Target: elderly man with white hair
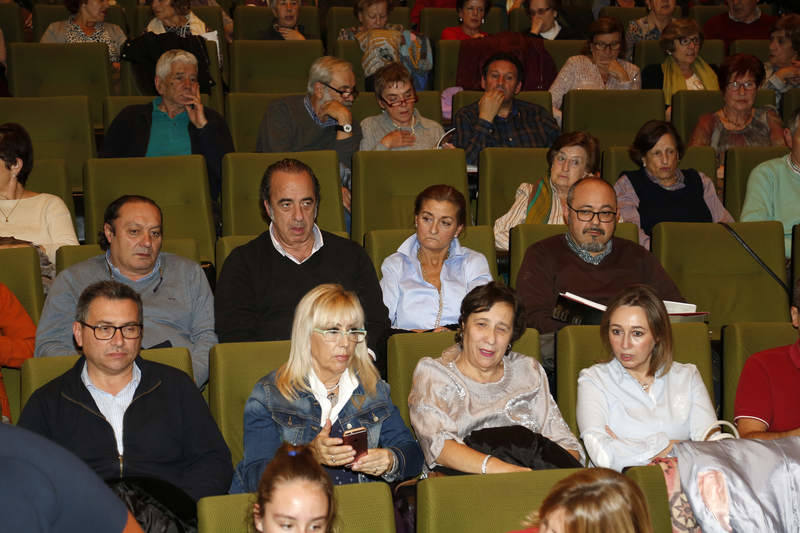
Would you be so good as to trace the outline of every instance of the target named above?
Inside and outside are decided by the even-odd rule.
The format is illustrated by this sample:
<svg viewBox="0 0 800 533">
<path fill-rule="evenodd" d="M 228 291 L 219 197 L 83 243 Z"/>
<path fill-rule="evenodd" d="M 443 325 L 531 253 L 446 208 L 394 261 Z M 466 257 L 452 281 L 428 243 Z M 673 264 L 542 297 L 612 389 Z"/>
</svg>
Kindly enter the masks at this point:
<svg viewBox="0 0 800 533">
<path fill-rule="evenodd" d="M 128 106 L 118 114 L 105 133 L 103 157 L 153 157 L 198 154 L 205 156 L 212 198 L 218 198 L 221 186 L 221 164 L 224 154 L 234 151 L 232 137 L 223 117 L 212 109 L 203 107 L 199 88 L 197 59 L 189 52 L 177 48 L 166 52 L 160 57 L 156 65 L 155 86 L 159 95 L 152 103 Z"/>
</svg>

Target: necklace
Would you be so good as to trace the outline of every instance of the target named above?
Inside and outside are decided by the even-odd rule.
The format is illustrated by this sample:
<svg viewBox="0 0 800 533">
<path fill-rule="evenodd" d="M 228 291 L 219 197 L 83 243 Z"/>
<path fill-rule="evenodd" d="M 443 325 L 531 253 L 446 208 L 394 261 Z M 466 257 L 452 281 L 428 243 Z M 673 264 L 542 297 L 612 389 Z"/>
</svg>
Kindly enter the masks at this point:
<svg viewBox="0 0 800 533">
<path fill-rule="evenodd" d="M 751 110 L 748 117 L 744 122 L 740 123 L 735 122 L 729 118 L 724 106 L 721 111 L 723 116 L 724 121 L 734 128 L 738 130 L 745 128 L 751 121 L 754 115 L 755 109 Z"/>
<path fill-rule="evenodd" d="M 330 388 L 326 388 L 327 399 L 332 403 L 335 403 L 334 400 L 337 396 L 337 394 L 336 390 L 337 390 L 339 385 L 338 382 L 332 387 Z"/>
<path fill-rule="evenodd" d="M 21 197 L 17 198 L 15 203 L 8 213 L 6 213 L 1 207 L 0 209 L 0 213 L 4 218 L 6 223 L 10 222 L 9 221 L 10 216 L 11 216 L 18 206 L 23 196 L 19 196 Z"/>
</svg>

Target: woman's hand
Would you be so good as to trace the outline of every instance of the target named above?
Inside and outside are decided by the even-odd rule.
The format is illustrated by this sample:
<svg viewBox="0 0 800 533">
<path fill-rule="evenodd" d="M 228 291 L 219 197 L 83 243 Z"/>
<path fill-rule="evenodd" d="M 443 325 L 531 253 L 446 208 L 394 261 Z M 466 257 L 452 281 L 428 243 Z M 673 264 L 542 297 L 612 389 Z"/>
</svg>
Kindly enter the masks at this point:
<svg viewBox="0 0 800 533">
<path fill-rule="evenodd" d="M 392 469 L 395 459 L 394 453 L 388 449 L 382 448 L 376 449 L 369 449 L 367 453 L 360 458 L 350 468 L 356 472 L 361 472 L 368 475 L 379 477 Z"/>
<path fill-rule="evenodd" d="M 329 419 L 320 432 L 309 444 L 316 459 L 322 465 L 333 467 L 340 467 L 348 464 L 352 462 L 356 454 L 354 449 L 349 445 L 343 445 L 343 439 L 340 438 L 330 437 L 331 423 Z"/>
<path fill-rule="evenodd" d="M 621 82 L 626 82 L 630 81 L 630 78 L 618 60 L 614 59 L 607 66 L 609 75 L 612 76 Z"/>
<path fill-rule="evenodd" d="M 408 130 L 397 129 L 384 136 L 381 142 L 385 147 L 390 149 L 400 147 L 412 146 L 416 139 L 414 134 Z"/>
</svg>

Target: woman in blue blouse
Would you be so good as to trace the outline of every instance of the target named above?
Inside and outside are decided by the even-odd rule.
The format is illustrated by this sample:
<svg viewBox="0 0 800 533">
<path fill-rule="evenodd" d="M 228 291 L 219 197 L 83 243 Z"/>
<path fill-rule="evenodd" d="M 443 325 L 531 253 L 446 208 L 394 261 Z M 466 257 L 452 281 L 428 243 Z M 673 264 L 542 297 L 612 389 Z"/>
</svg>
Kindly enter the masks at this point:
<svg viewBox="0 0 800 533">
<path fill-rule="evenodd" d="M 411 331 L 440 331 L 449 326 L 456 327 L 458 320 L 462 298 L 473 288 L 492 281 L 487 258 L 482 254 L 461 246 L 457 236 L 463 231 L 466 221 L 466 201 L 462 193 L 449 185 L 433 185 L 420 192 L 415 201 L 415 219 L 416 233 L 403 242 L 398 251 L 385 259 L 381 267 L 382 273 L 381 285 L 384 302 L 388 309 L 393 329 Z"/>
</svg>

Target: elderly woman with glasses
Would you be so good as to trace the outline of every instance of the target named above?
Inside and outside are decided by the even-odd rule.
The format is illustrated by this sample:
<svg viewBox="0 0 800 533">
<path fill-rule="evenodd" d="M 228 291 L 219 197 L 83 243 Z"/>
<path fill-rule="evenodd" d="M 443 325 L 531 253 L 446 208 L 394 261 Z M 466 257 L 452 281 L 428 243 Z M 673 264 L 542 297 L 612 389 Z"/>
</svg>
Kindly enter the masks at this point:
<svg viewBox="0 0 800 533">
<path fill-rule="evenodd" d="M 244 457 L 237 467 L 231 489 L 232 493 L 255 492 L 263 472 L 283 442 L 309 445 L 317 461 L 325 468 L 336 485 L 384 480 L 388 482 L 410 478 L 420 473 L 423 460 L 422 452 L 390 398 L 388 384 L 382 381 L 369 356 L 366 346 L 365 314 L 357 296 L 336 284 L 323 284 L 311 290 L 300 301 L 295 311 L 288 362 L 259 380 L 245 406 L 244 419 Z"/>
<path fill-rule="evenodd" d="M 361 123 L 363 137 L 360 146 L 360 151 L 377 150 L 424 150 L 436 148 L 439 141 L 444 134 L 444 130 L 439 123 L 421 116 L 415 105 L 418 100 L 409 71 L 400 63 L 390 63 L 375 73 L 375 93 L 378 105 L 384 111 L 379 115 L 365 118 Z"/>
<path fill-rule="evenodd" d="M 614 18 L 600 17 L 588 27 L 589 37 L 581 54 L 569 58 L 559 72 L 549 90 L 552 98 L 553 114 L 560 123 L 563 98 L 571 89 L 598 89 L 631 90 L 641 88 L 640 72 L 638 66 L 619 58 L 624 55 L 626 47 L 621 24 Z"/>
</svg>

